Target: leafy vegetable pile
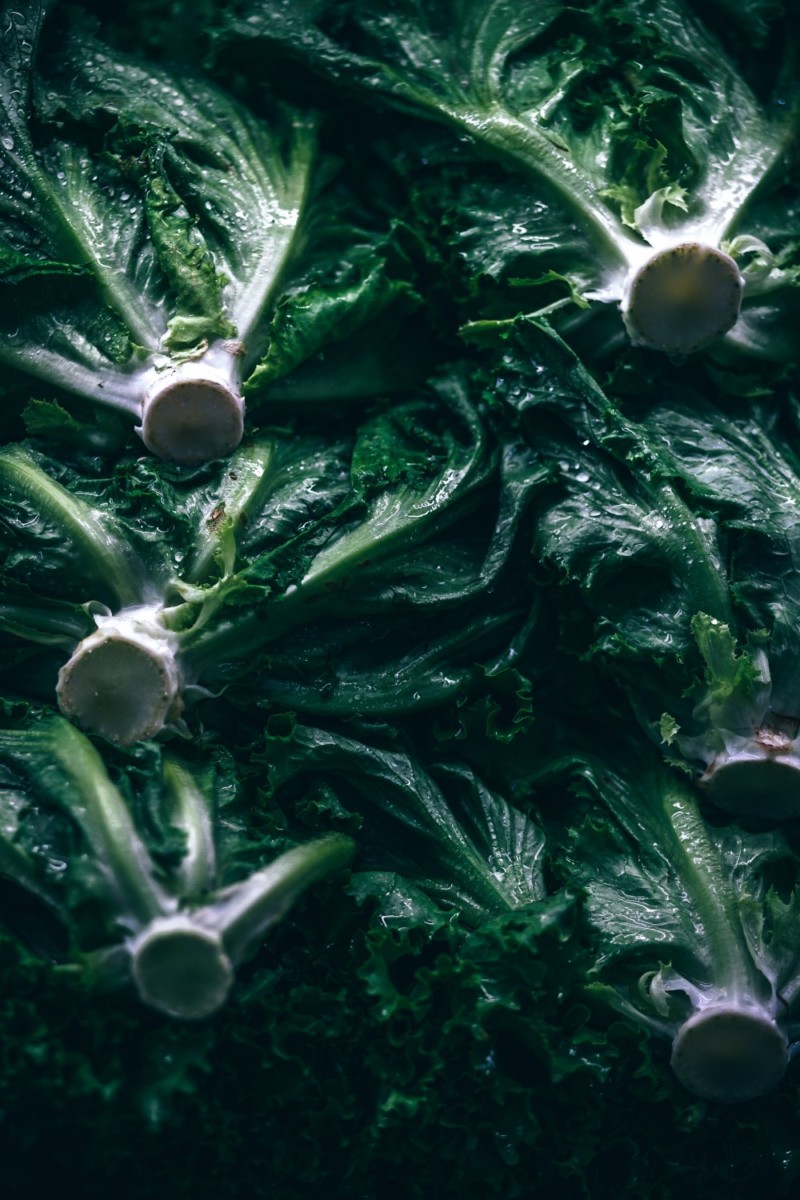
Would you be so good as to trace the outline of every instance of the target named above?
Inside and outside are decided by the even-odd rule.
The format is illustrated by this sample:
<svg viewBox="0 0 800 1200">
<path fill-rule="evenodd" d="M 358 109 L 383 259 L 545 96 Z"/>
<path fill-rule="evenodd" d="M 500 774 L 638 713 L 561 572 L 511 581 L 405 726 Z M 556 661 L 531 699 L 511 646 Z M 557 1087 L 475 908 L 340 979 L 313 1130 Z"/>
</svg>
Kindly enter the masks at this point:
<svg viewBox="0 0 800 1200">
<path fill-rule="evenodd" d="M 800 1043 L 800 476 L 797 0 L 578 0 L 446 0 L 254 0 L 79 6 L 3 3 L 0 84 L 0 651 L 0 1141 L 9 1196 L 63 1189 L 85 1196 L 378 1197 L 480 1196 L 659 1197 L 793 1193 L 800 1164 L 800 1123 L 793 1058 Z"/>
</svg>

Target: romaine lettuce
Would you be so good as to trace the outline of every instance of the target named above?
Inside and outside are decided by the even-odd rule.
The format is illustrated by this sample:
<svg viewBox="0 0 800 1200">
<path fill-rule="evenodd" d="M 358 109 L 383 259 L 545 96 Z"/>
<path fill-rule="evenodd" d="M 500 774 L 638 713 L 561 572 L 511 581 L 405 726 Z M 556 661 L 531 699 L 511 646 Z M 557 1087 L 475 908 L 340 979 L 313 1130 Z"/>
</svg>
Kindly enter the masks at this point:
<svg viewBox="0 0 800 1200">
<path fill-rule="evenodd" d="M 371 866 L 371 873 L 358 872 L 359 894 L 373 894 L 383 908 L 390 893 L 396 905 L 405 891 L 410 898 L 424 892 L 443 913 L 457 912 L 466 925 L 474 927 L 499 914 L 532 905 L 547 898 L 543 872 L 545 838 L 534 818 L 491 790 L 468 766 L 458 762 L 440 762 L 427 769 L 402 745 L 392 745 L 393 731 L 384 729 L 389 745 L 370 744 L 320 728 L 296 725 L 272 737 L 267 726 L 266 746 L 253 760 L 264 764 L 268 775 L 270 796 L 281 798 L 285 790 L 310 779 L 317 788 L 333 782 L 344 807 L 361 814 L 362 867 Z"/>
<path fill-rule="evenodd" d="M 652 762 L 632 744 L 627 763 L 614 765 L 590 755 L 555 764 L 551 771 L 593 802 L 574 826 L 562 854 L 567 877 L 586 891 L 588 916 L 601 935 L 590 991 L 672 1041 L 671 1065 L 680 1081 L 696 1095 L 727 1104 L 755 1097 L 775 1086 L 783 1076 L 797 1031 L 798 956 L 795 933 L 799 892 L 796 857 L 778 833 L 752 834 L 735 825 L 710 826 L 702 820 L 694 790 L 654 756 Z M 787 892 L 780 892 L 771 881 L 782 878 Z"/>
<path fill-rule="evenodd" d="M 678 377 L 662 375 L 628 401 L 633 417 L 599 387 L 571 350 L 546 325 L 521 319 L 515 323 L 477 322 L 467 329 L 473 339 L 493 349 L 485 364 L 496 404 L 518 421 L 533 450 L 545 461 L 559 461 L 559 480 L 540 494 L 534 552 L 571 590 L 572 626 L 581 639 L 572 647 L 626 689 L 646 737 L 662 740 L 719 806 L 744 815 L 783 820 L 799 812 L 797 638 L 800 620 L 794 564 L 796 512 L 800 503 L 798 464 L 794 449 L 765 404 L 712 401 Z"/>
<path fill-rule="evenodd" d="M 469 396 L 469 383 L 455 374 L 435 387 L 364 420 L 353 435 L 326 441 L 317 434 L 274 430 L 240 448 L 232 458 L 190 479 L 150 460 L 122 460 L 105 480 L 18 444 L 0 454 L 4 493 L 1 627 L 9 638 L 9 667 L 26 661 L 29 680 L 41 679 L 42 700 L 57 694 L 62 711 L 85 727 L 126 745 L 166 728 L 186 730 L 181 716 L 187 699 L 218 692 L 239 678 L 246 703 L 270 698 L 310 713 L 399 715 L 463 694 L 525 624 L 535 599 L 531 580 L 505 587 L 526 557 L 522 532 L 533 496 L 547 478 L 519 441 L 498 452 Z"/>
<path fill-rule="evenodd" d="M 36 717 L 0 732 L 3 827 L 0 855 L 6 879 L 47 905 L 69 931 L 78 967 L 92 980 L 106 987 L 133 984 L 144 1003 L 170 1016 L 191 1020 L 211 1015 L 224 1003 L 233 982 L 233 968 L 257 950 L 265 931 L 282 917 L 307 886 L 342 870 L 354 853 L 353 840 L 336 834 L 295 846 L 241 879 L 225 879 L 216 845 L 219 828 L 229 843 L 236 824 L 233 812 L 215 813 L 215 796 L 236 789 L 229 762 L 222 781 L 214 765 L 185 763 L 169 757 L 148 763 L 148 801 L 155 813 L 145 813 L 145 832 L 156 814 L 173 839 L 171 859 L 155 856 L 131 812 L 128 799 L 112 781 L 99 755 L 87 738 L 61 717 Z"/>
<path fill-rule="evenodd" d="M 592 320 L 604 305 L 618 305 L 631 342 L 683 356 L 714 343 L 715 353 L 781 360 L 795 356 L 791 330 L 797 318 L 797 236 L 780 203 L 772 205 L 767 194 L 790 172 L 798 106 L 793 38 L 784 39 L 768 97 L 758 98 L 707 26 L 681 0 L 595 0 L 577 5 L 540 0 L 454 0 L 433 8 L 412 0 L 385 6 L 364 0 L 286 6 L 250 0 L 237 7 L 220 39 L 235 45 L 248 38 L 279 45 L 334 83 L 421 117 L 445 124 L 469 147 L 502 163 L 516 175 L 506 183 L 485 174 L 464 184 L 462 159 L 447 212 L 454 254 L 465 254 L 476 275 L 502 277 L 519 311 L 526 301 L 538 310 L 535 285 L 561 279 L 569 294 L 547 309 L 568 308 L 566 330 Z"/>
<path fill-rule="evenodd" d="M 395 320 L 416 303 L 398 251 L 399 279 L 386 268 L 393 238 L 387 226 L 359 224 L 363 211 L 353 190 L 342 190 L 327 168 L 318 172 L 318 116 L 276 102 L 263 120 L 207 79 L 185 70 L 179 78 L 153 63 L 144 63 L 104 46 L 81 19 L 52 34 L 50 52 L 40 54 L 35 76 L 31 66 L 47 4 L 34 3 L 21 12 L 6 4 L 0 107 L 6 133 L 0 141 L 0 289 L 2 293 L 0 360 L 6 366 L 119 412 L 136 424 L 147 447 L 159 456 L 191 465 L 228 454 L 242 439 L 244 406 L 242 380 L 252 398 L 332 341 L 345 340 L 362 324 L 377 321 L 396 303 Z M 388 378 L 375 371 L 371 389 L 380 389 Z M 325 395 L 339 394 L 333 379 Z"/>
</svg>

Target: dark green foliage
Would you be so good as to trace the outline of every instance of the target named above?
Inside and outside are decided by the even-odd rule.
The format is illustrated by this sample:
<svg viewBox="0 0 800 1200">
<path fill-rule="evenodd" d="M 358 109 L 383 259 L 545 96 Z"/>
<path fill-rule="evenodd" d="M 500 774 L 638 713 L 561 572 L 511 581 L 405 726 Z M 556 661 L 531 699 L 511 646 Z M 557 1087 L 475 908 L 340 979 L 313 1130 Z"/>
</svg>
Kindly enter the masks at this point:
<svg viewBox="0 0 800 1200">
<path fill-rule="evenodd" d="M 255 963 L 231 1005 L 210 1024 L 177 1027 L 110 998 L 87 1002 L 82 991 L 3 942 L 3 1156 L 9 1195 L 71 1189 L 98 1200 L 113 1187 L 135 1200 L 147 1197 L 291 1198 L 323 1189 L 342 1200 L 385 1196 L 387 1173 L 399 1176 L 392 1194 L 422 1200 L 434 1189 L 443 1196 L 529 1197 L 532 1191 L 569 1197 L 699 1197 L 720 1186 L 737 1199 L 766 1184 L 775 1195 L 791 1195 L 797 1123 L 788 1086 L 737 1116 L 686 1098 L 664 1073 L 664 1061 L 624 1022 L 589 1025 L 587 1007 L 570 1000 L 558 922 L 547 934 L 511 915 L 490 926 L 457 954 L 449 930 L 399 932 L 368 923 L 365 909 L 342 901 L 299 913 Z M 564 1001 L 547 1000 L 557 977 Z M 498 974 L 490 1000 L 481 981 Z"/>
<path fill-rule="evenodd" d="M 57 671 L 103 613 L 149 603 L 177 642 L 186 709 L 158 738 L 126 749 L 93 740 L 161 883 L 179 890 L 190 837 L 164 787 L 164 763 L 186 768 L 214 812 L 215 887 L 240 882 L 294 846 L 334 832 L 356 843 L 350 871 L 314 885 L 239 967 L 227 1004 L 205 1020 L 171 1020 L 107 984 L 116 967 L 77 952 L 122 946 L 77 814 L 81 781 L 50 753 L 0 767 L 0 1175 L 4 1196 L 139 1200 L 539 1200 L 705 1200 L 795 1196 L 800 1171 L 796 1065 L 772 1093 L 732 1107 L 693 1098 L 671 1074 L 665 1012 L 680 1020 L 691 988 L 719 986 L 720 962 L 784 1017 L 797 1002 L 797 824 L 721 815 L 694 784 L 716 754 L 736 754 L 760 726 L 798 741 L 798 404 L 797 0 L 702 0 L 446 0 L 200 0 L 82 1 L 79 6 L 5 5 L 0 115 L 0 254 L 0 653 L 6 730 L 51 717 Z M 746 279 L 743 317 L 720 342 L 683 361 L 631 346 L 618 308 L 626 271 L 646 241 L 696 235 L 724 241 Z M 187 468 L 140 454 L 128 386 L 153 354 L 202 353 L 203 341 L 242 335 L 248 428 L 232 457 Z M 212 883 L 182 895 L 188 912 Z"/>
</svg>

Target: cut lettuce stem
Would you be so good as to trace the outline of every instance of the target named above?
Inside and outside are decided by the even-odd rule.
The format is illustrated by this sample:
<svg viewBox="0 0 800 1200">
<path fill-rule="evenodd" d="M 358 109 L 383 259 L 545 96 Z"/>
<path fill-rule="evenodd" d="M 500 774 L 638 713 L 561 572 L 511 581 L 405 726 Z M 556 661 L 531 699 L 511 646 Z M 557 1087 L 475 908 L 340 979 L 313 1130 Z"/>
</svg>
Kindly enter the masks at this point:
<svg viewBox="0 0 800 1200">
<path fill-rule="evenodd" d="M 774 731 L 760 729 L 748 745 L 726 751 L 716 759 L 701 777 L 699 782 L 705 793 L 716 806 L 740 817 L 755 817 L 779 821 L 795 819 L 800 815 L 800 756 L 793 742 Z"/>
<path fill-rule="evenodd" d="M 674 1037 L 671 1058 L 671 1067 L 682 1084 L 690 1091 L 702 1098 L 728 1104 L 748 1100 L 768 1092 L 781 1081 L 788 1063 L 788 1044 L 786 1036 L 771 1017 L 760 1008 L 740 1004 L 721 1003 L 710 1005 L 688 1019 Z"/>
<path fill-rule="evenodd" d="M 139 996 L 144 1004 L 171 1017 L 194 1020 L 210 1016 L 224 1005 L 234 981 L 234 968 L 218 934 L 199 926 L 191 916 L 180 915 L 155 919 L 130 946 L 132 976 Z"/>
<path fill-rule="evenodd" d="M 176 722 L 182 710 L 182 676 L 176 657 L 177 636 L 166 628 L 157 607 L 142 606 L 124 610 L 115 616 L 96 616 L 97 630 L 81 641 L 59 673 L 56 692 L 60 711 L 81 726 L 124 746 L 155 736 L 165 725 Z"/>
<path fill-rule="evenodd" d="M 14 325 L 0 339 L 0 361 L 131 418 L 149 451 L 167 460 L 193 465 L 229 455 L 243 437 L 244 407 L 240 385 L 244 355 L 258 356 L 259 327 L 276 299 L 297 243 L 316 159 L 316 120 L 275 104 L 268 121 L 257 120 L 242 104 L 199 75 L 174 76 L 168 70 L 118 53 L 96 41 L 80 23 L 66 33 L 60 54 L 40 65 L 46 74 L 32 87 L 38 35 L 49 5 L 34 1 L 8 22 L 0 72 L 0 116 L 14 114 L 14 138 L 4 138 L 0 151 L 0 213 L 16 212 L 8 253 L 27 284 L 43 279 L 37 294 L 22 287 L 19 304 L 5 297 Z M 52 273 L 78 281 L 62 295 L 52 283 Z M 65 118 L 73 136 L 64 138 Z"/>
<path fill-rule="evenodd" d="M 244 352 L 243 344 L 233 339 L 214 343 L 193 357 L 173 358 L 158 351 L 152 354 L 150 364 L 128 373 L 100 363 L 92 368 L 68 361 L 42 347 L 19 353 L 9 361 L 54 384 L 82 395 L 129 418 L 133 416 L 139 420 L 136 430 L 150 451 L 161 458 L 187 465 L 193 465 L 228 456 L 239 444 L 243 435 L 245 403 L 241 393 L 241 365 Z"/>
<path fill-rule="evenodd" d="M 788 1065 L 788 1040 L 776 1023 L 777 997 L 764 995 L 764 979 L 759 979 L 759 964 L 753 959 L 739 915 L 739 901 L 726 874 L 724 860 L 714 852 L 693 798 L 683 787 L 666 784 L 663 792 L 677 844 L 684 857 L 682 882 L 706 933 L 714 967 L 713 987 L 701 988 L 677 979 L 665 982 L 663 991 L 684 991 L 697 1010 L 679 1027 L 673 1039 L 671 1064 L 679 1080 L 697 1096 L 724 1103 L 735 1103 L 759 1096 L 779 1083 Z"/>
<path fill-rule="evenodd" d="M 224 1005 L 234 981 L 235 968 L 257 951 L 267 930 L 284 917 L 303 892 L 317 882 L 340 873 L 351 861 L 356 844 L 348 837 L 334 833 L 288 849 L 267 865 L 231 885 L 219 887 L 213 811 L 214 769 L 192 770 L 188 765 L 166 757 L 160 781 L 157 764 L 149 787 L 157 790 L 160 783 L 171 828 L 184 834 L 184 853 L 178 866 L 157 864 L 121 791 L 112 781 L 92 742 L 61 716 L 36 718 L 29 726 L 0 731 L 0 762 L 12 772 L 20 802 L 17 826 L 0 830 L 0 869 L 22 889 L 47 902 L 71 932 L 77 958 L 88 979 L 104 986 L 133 985 L 144 1004 L 174 1018 L 193 1020 L 209 1016 Z M 42 879 L 42 842 L 48 842 L 48 853 L 64 856 L 59 869 L 68 883 L 68 893 Z M 83 949 L 83 911 L 90 913 L 87 932 L 92 950 Z M 104 928 L 108 943 L 97 948 L 99 928 Z M 58 834 L 65 818 L 72 831 Z M 51 844 L 61 835 L 64 845 Z"/>
<path fill-rule="evenodd" d="M 689 354 L 704 348 L 731 329 L 738 319 L 745 282 L 736 263 L 726 252 L 698 242 L 683 242 L 652 254 L 642 266 L 629 274 L 622 297 L 621 309 L 625 326 L 633 344 L 674 354 Z"/>
<path fill-rule="evenodd" d="M 786 903 L 770 887 L 772 868 L 780 863 L 797 879 L 797 862 L 779 832 L 749 833 L 735 823 L 712 826 L 704 821 L 695 788 L 633 741 L 620 769 L 599 758 L 575 756 L 555 764 L 555 772 L 573 771 L 573 791 L 600 803 L 573 832 L 564 859 L 568 879 L 585 890 L 587 914 L 598 935 L 591 993 L 672 1043 L 671 1064 L 679 1081 L 697 1096 L 722 1103 L 737 1103 L 761 1095 L 779 1083 L 788 1065 L 793 1016 L 788 1000 L 800 966 L 795 947 L 797 893 Z"/>
<path fill-rule="evenodd" d="M 125 745 L 151 735 L 162 725 L 179 717 L 181 706 L 181 675 L 174 656 L 175 636 L 164 624 L 162 598 L 170 567 L 160 553 L 152 557 L 146 544 L 132 545 L 121 522 L 49 476 L 35 454 L 15 445 L 0 453 L 0 481 L 6 501 L 5 526 L 14 539 L 33 551 L 22 579 L 6 579 L 23 586 L 22 597 L 30 595 L 28 573 L 35 569 L 51 591 L 78 591 L 79 603 L 61 604 L 47 596 L 36 610 L 37 631 L 29 627 L 24 636 L 74 652 L 59 674 L 56 694 L 62 710 L 78 723 Z M 19 603 L 4 606 L 0 618 L 9 632 L 24 629 L 34 610 Z M 80 616 L 97 628 L 76 643 L 74 632 Z M 40 537 L 47 543 L 49 557 L 40 561 L 35 548 Z M 107 604 L 118 611 L 113 617 Z"/>
<path fill-rule="evenodd" d="M 303 580 L 271 599 L 268 619 L 260 608 L 235 610 L 232 615 L 215 618 L 215 589 L 223 599 L 228 580 L 223 580 L 204 595 L 205 608 L 189 628 L 171 629 L 170 622 L 179 623 L 182 606 L 173 611 L 162 604 L 134 606 L 110 615 L 95 614 L 97 629 L 79 642 L 58 675 L 57 697 L 60 710 L 81 727 L 125 747 L 180 725 L 185 687 L 200 683 L 223 663 L 242 662 L 289 631 L 316 617 L 319 603 L 345 585 L 364 557 L 374 558 L 381 548 L 379 538 L 370 539 L 368 527 L 359 541 L 356 534 L 342 537 L 339 555 L 324 548 Z M 190 612 L 191 599 L 184 608 Z"/>
<path fill-rule="evenodd" d="M 357 703 L 346 673 L 352 668 L 360 678 L 367 669 L 354 639 L 355 622 L 395 623 L 412 630 L 416 611 L 430 617 L 434 643 L 426 645 L 424 634 L 398 661 L 400 689 L 367 687 L 374 712 L 413 711 L 460 692 L 477 671 L 470 651 L 485 653 L 501 643 L 517 602 L 503 600 L 496 618 L 481 623 L 471 606 L 505 570 L 518 525 L 544 476 L 531 470 L 527 450 L 515 445 L 499 461 L 487 447 L 484 427 L 459 381 L 441 392 L 457 419 L 454 427 L 440 425 L 440 408 L 416 398 L 364 422 L 355 440 L 325 446 L 316 435 L 293 437 L 275 432 L 240 449 L 199 485 L 179 488 L 142 463 L 146 488 L 152 479 L 159 499 L 149 529 L 137 530 L 132 517 L 102 512 L 95 485 L 56 465 L 50 478 L 45 457 L 29 449 L 0 455 L 0 477 L 13 493 L 4 521 L 9 543 L 38 552 L 43 539 L 62 546 L 60 572 L 10 573 L 14 604 L 0 611 L 0 629 L 20 640 L 57 646 L 65 652 L 55 687 L 60 710 L 82 728 L 125 746 L 163 734 L 188 733 L 182 718 L 184 698 L 217 692 L 253 670 L 253 661 L 271 653 L 282 662 L 281 639 L 300 628 L 333 620 L 331 636 L 351 642 L 354 657 L 332 684 L 342 681 L 345 707 Z M 494 537 L 486 527 L 450 571 L 431 542 L 456 521 L 463 530 L 487 488 L 496 504 Z M 140 492 L 139 466 L 123 462 L 121 506 L 147 510 L 149 499 Z M 465 615 L 458 637 L 449 636 L 438 614 L 458 606 Z M 47 600 L 21 622 L 24 600 L 42 586 Z M 46 529 L 29 521 L 42 496 L 48 500 Z M 65 590 L 72 603 L 52 613 L 52 593 Z M 116 592 L 117 562 L 135 586 Z M 72 570 L 71 544 L 83 548 L 78 570 Z M 375 653 L 393 652 L 387 637 L 380 635 Z M 313 671 L 329 669 L 312 647 Z M 450 648 L 459 661 L 457 670 L 446 669 Z M 173 527 L 168 508 L 175 498 L 177 521 Z M 17 459 L 25 465 L 24 488 L 20 482 Z M 385 596 L 392 586 L 392 612 L 387 612 Z M 113 486 L 104 493 L 112 507 L 116 499 Z M 303 691 L 293 659 L 289 671 Z M 268 687 L 255 680 L 262 700 Z M 33 622 L 41 609 L 42 629 Z M 287 570 L 287 550 L 295 551 Z"/>
<path fill-rule="evenodd" d="M 238 446 L 243 434 L 244 401 L 239 391 L 236 353 L 229 348 L 237 343 L 225 343 L 212 346 L 200 361 L 179 364 L 162 373 L 146 391 L 142 404 L 141 436 L 147 448 L 159 457 L 188 465 L 194 465 L 227 456 Z"/>
<path fill-rule="evenodd" d="M 766 647 L 766 634 L 754 635 L 740 648 L 729 625 L 700 611 L 692 620 L 692 629 L 706 667 L 704 689 L 691 717 L 699 731 L 683 730 L 668 739 L 688 761 L 703 764 L 698 781 L 705 795 L 718 807 L 737 816 L 770 820 L 790 820 L 800 815 L 800 716 L 775 710 L 792 703 L 791 696 L 775 694 Z"/>
<path fill-rule="evenodd" d="M 795 277 L 780 268 L 777 257 L 789 239 L 753 203 L 791 158 L 796 140 L 797 109 L 791 48 L 775 76 L 782 77 L 779 101 L 763 105 L 712 33 L 681 0 L 633 4 L 624 20 L 611 20 L 604 4 L 511 6 L 504 0 L 450 6 L 446 21 L 435 6 L 397 0 L 391 7 L 365 0 L 353 9 L 350 20 L 335 25 L 323 19 L 318 8 L 267 13 L 254 1 L 232 23 L 231 38 L 283 40 L 314 69 L 339 84 L 349 82 L 370 105 L 378 96 L 391 106 L 443 124 L 479 155 L 496 159 L 531 186 L 519 188 L 506 226 L 491 201 L 466 215 L 456 243 L 458 255 L 465 237 L 488 248 L 474 257 L 477 267 L 498 278 L 522 258 L 535 260 L 542 276 L 552 271 L 583 301 L 622 305 L 625 326 L 635 344 L 679 356 L 723 342 L 725 352 L 742 350 L 779 361 L 791 355 L 778 335 L 754 337 L 763 285 L 747 262 L 746 242 L 764 245 L 765 278 L 777 296 L 768 311 L 780 314 Z M 747 264 L 741 274 L 726 249 Z M 616 55 L 616 74 L 608 67 Z"/>
<path fill-rule="evenodd" d="M 345 868 L 352 857 L 356 845 L 348 836 L 332 835 L 292 849 L 241 883 L 217 893 L 213 902 L 188 914 L 182 913 L 153 920 L 130 944 L 132 975 L 142 1002 L 174 1018 L 194 1020 L 210 1016 L 224 1005 L 233 982 L 236 965 L 250 956 L 269 927 L 283 918 L 303 890 L 316 882 Z"/>
</svg>

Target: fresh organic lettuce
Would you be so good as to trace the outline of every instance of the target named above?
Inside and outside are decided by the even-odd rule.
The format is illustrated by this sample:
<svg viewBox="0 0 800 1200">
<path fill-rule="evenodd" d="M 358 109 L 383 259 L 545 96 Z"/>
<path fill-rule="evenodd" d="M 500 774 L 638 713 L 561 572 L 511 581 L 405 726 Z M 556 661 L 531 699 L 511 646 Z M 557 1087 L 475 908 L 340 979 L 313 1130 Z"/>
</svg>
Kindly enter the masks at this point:
<svg viewBox="0 0 800 1200">
<path fill-rule="evenodd" d="M 462 0 L 426 6 L 413 0 L 198 0 L 197 5 L 81 0 L 81 6 L 4 5 L 0 205 L 1 448 L 0 453 L 0 1144 L 6 1189 L 24 1194 L 122 1189 L 130 1199 L 317 1195 L 376 1200 L 391 1177 L 406 1197 L 685 1199 L 792 1192 L 796 1181 L 798 798 L 796 515 L 798 496 L 796 108 L 797 0 L 577 0 L 576 4 Z M 239 445 L 170 455 L 131 453 L 146 378 L 182 402 L 218 352 L 229 356 L 218 396 L 224 413 L 249 409 Z"/>
<path fill-rule="evenodd" d="M 767 404 L 754 401 L 714 403 L 680 378 L 640 379 L 627 403 L 631 417 L 600 388 L 565 344 L 543 325 L 521 319 L 511 327 L 502 322 L 476 323 L 468 329 L 473 339 L 502 351 L 501 366 L 494 353 L 486 360 L 495 400 L 520 426 L 537 454 L 560 463 L 559 478 L 537 508 L 535 552 L 572 591 L 574 648 L 626 689 L 646 735 L 663 741 L 718 805 L 737 813 L 782 820 L 798 813 L 797 716 L 799 710 L 796 641 L 800 620 L 794 564 L 796 512 L 800 503 L 798 461 L 790 439 L 769 416 Z M 580 606 L 585 612 L 583 627 L 576 618 Z"/>
<path fill-rule="evenodd" d="M 681 356 L 714 344 L 715 352 L 781 360 L 794 356 L 798 271 L 796 232 L 781 205 L 771 205 L 768 192 L 781 184 L 790 167 L 798 107 L 793 38 L 784 38 L 768 98 L 759 100 L 711 32 L 681 0 L 601 0 L 575 5 L 549 1 L 457 0 L 433 7 L 409 0 L 387 6 L 362 0 L 281 6 L 250 0 L 237 6 L 221 41 L 277 43 L 334 83 L 448 127 L 475 152 L 495 159 L 514 173 L 507 183 L 485 175 L 464 185 L 463 160 L 446 205 L 455 252 L 466 256 L 474 275 L 499 278 L 516 293 L 517 311 L 537 309 L 536 285 L 561 280 L 568 294 L 553 307 L 568 307 L 567 328 L 590 321 L 604 305 L 618 305 L 631 342 Z"/>
<path fill-rule="evenodd" d="M 169 757 L 135 766 L 146 775 L 147 790 L 140 822 L 135 819 L 126 797 L 110 778 L 102 759 L 87 738 L 61 717 L 42 716 L 0 731 L 0 802 L 4 816 L 0 853 L 5 879 L 36 898 L 67 928 L 75 959 L 88 978 L 108 987 L 131 983 L 144 1003 L 174 1018 L 193 1019 L 209 1016 L 224 1004 L 233 982 L 234 967 L 257 951 L 264 934 L 312 883 L 343 870 L 354 852 L 353 840 L 337 834 L 295 846 L 242 878 L 228 877 L 236 863 L 231 843 L 247 841 L 234 805 L 236 784 L 230 763 L 194 766 Z M 147 832 L 159 823 L 173 844 L 149 846 Z"/>
<path fill-rule="evenodd" d="M 193 480 L 144 459 L 122 462 L 106 479 L 58 464 L 21 444 L 0 454 L 4 490 L 1 629 L 8 635 L 9 666 L 25 661 L 29 679 L 40 679 L 45 700 L 57 693 L 61 710 L 84 727 L 125 745 L 183 725 L 185 703 L 241 679 L 245 703 L 269 699 L 314 713 L 398 715 L 462 695 L 526 623 L 533 604 L 532 584 L 524 579 L 525 541 L 520 537 L 531 501 L 545 477 L 519 442 L 498 451 L 470 399 L 467 382 L 455 375 L 429 391 L 365 419 L 352 436 L 325 440 L 318 434 L 283 431 L 263 435 Z"/>
<path fill-rule="evenodd" d="M 558 471 L 536 512 L 535 555 L 556 567 L 563 582 L 573 582 L 596 616 L 595 648 L 611 655 L 631 647 L 662 660 L 678 659 L 694 644 L 690 620 L 701 610 L 722 621 L 732 620 L 733 605 L 716 523 L 711 513 L 693 503 L 664 444 L 646 425 L 633 419 L 599 386 L 579 359 L 545 323 L 521 318 L 516 323 L 493 322 L 475 323 L 467 329 L 470 339 L 487 350 L 484 366 L 486 393 L 510 421 L 519 425 L 522 435 L 542 462 L 558 463 Z"/>
<path fill-rule="evenodd" d="M 797 860 L 779 833 L 753 834 L 736 825 L 710 826 L 703 821 L 695 793 L 681 776 L 638 750 L 631 739 L 628 760 L 612 764 L 593 755 L 561 761 L 550 770 L 591 803 L 574 823 L 561 855 L 566 878 L 586 891 L 588 917 L 601 936 L 589 989 L 597 996 L 672 1041 L 671 1065 L 679 1080 L 696 1095 L 728 1105 L 757 1096 L 777 1085 L 785 1072 L 797 1033 L 798 964 L 796 930 L 798 898 Z"/>
<path fill-rule="evenodd" d="M 275 103 L 263 120 L 201 75 L 184 71 L 178 78 L 162 67 L 124 56 L 99 42 L 84 21 L 57 31 L 34 76 L 31 66 L 47 4 L 34 3 L 23 9 L 5 5 L 0 107 L 6 133 L 0 141 L 0 291 L 2 302 L 0 361 L 22 373 L 120 412 L 134 423 L 148 448 L 161 457 L 190 465 L 229 454 L 243 437 L 244 391 L 256 398 L 272 382 L 326 346 L 381 318 L 397 302 L 395 320 L 416 304 L 401 250 L 394 253 L 389 228 L 359 224 L 363 212 L 354 189 L 342 189 L 327 168 L 319 171 L 317 116 Z M 379 390 L 389 378 L 378 375 L 359 392 Z M 400 276 L 393 279 L 386 263 L 393 253 Z M 333 379 L 324 395 L 339 394 Z"/>
</svg>

